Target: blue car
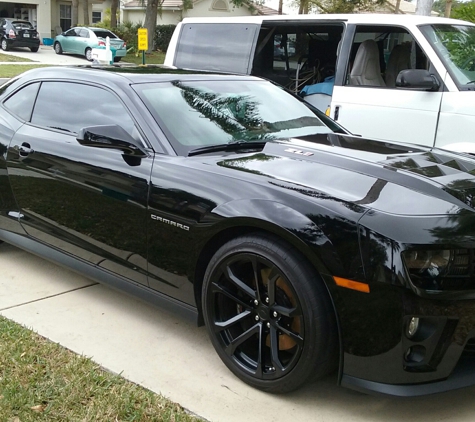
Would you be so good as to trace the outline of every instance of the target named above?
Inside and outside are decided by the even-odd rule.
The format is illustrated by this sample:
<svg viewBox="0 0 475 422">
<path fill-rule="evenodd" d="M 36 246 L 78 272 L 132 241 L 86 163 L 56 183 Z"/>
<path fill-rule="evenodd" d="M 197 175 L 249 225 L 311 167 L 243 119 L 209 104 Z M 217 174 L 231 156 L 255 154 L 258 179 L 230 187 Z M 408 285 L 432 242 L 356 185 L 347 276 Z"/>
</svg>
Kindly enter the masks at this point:
<svg viewBox="0 0 475 422">
<path fill-rule="evenodd" d="M 88 61 L 92 61 L 92 49 L 106 47 L 106 38 L 109 37 L 111 50 L 115 52 L 114 57 L 114 62 L 119 62 L 126 54 L 126 42 L 118 37 L 112 32 L 106 29 L 93 27 L 76 27 L 70 29 L 55 37 L 54 42 L 54 49 L 57 54 L 69 53 L 83 55 Z"/>
</svg>

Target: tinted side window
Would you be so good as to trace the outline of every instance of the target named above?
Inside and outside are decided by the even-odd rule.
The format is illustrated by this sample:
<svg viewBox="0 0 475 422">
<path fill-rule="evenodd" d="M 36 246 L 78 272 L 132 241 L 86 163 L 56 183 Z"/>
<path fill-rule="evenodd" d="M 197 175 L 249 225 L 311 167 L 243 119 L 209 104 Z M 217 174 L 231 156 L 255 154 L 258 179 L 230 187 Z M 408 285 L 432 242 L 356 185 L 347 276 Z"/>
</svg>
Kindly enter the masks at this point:
<svg viewBox="0 0 475 422">
<path fill-rule="evenodd" d="M 31 122 L 40 126 L 58 129 L 77 134 L 81 128 L 88 126 L 99 125 L 118 124 L 131 134 L 134 129 L 134 122 L 121 102 L 113 93 L 101 88 L 83 84 L 64 82 L 44 82 L 40 89 Z"/>
<path fill-rule="evenodd" d="M 4 106 L 11 112 L 20 118 L 26 121 L 30 120 L 31 115 L 38 91 L 39 83 L 33 83 L 21 89 L 14 94 L 10 97 L 4 102 Z"/>
<path fill-rule="evenodd" d="M 205 70 L 213 70 L 249 74 L 250 58 L 254 48 L 255 38 L 259 25 L 235 24 L 224 23 L 222 24 L 189 24 L 183 26 L 177 51 L 175 63 L 176 67 L 183 68 Z"/>
</svg>

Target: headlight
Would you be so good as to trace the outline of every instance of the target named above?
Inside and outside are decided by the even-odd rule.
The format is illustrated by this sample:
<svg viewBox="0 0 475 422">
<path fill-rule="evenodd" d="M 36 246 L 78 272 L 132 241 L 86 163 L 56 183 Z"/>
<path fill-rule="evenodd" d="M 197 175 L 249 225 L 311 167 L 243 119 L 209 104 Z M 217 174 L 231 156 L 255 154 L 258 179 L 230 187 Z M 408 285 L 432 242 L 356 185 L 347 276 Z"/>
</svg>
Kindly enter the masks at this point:
<svg viewBox="0 0 475 422">
<path fill-rule="evenodd" d="M 436 249 L 432 250 L 422 249 L 418 250 L 409 250 L 402 253 L 404 262 L 409 272 L 412 282 L 418 287 L 429 290 L 446 290 L 475 289 L 473 274 L 473 251 L 466 249 Z"/>
</svg>

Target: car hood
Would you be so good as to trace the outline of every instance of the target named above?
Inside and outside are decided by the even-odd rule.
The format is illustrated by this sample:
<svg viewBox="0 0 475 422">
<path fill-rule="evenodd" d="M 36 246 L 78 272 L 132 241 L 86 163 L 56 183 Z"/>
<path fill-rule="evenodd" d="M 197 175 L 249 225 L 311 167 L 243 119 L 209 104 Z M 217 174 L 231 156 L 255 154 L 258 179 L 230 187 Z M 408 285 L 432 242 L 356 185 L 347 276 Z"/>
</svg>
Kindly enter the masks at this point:
<svg viewBox="0 0 475 422">
<path fill-rule="evenodd" d="M 314 197 L 337 198 L 344 201 L 396 214 L 426 215 L 459 213 L 462 209 L 472 211 L 475 206 L 475 160 L 469 156 L 438 149 L 429 149 L 411 145 L 386 143 L 345 135 L 324 134 L 313 136 L 309 139 L 293 139 L 268 142 L 261 152 L 245 156 L 220 158 L 216 165 L 224 168 L 249 173 L 249 178 Z M 257 179 L 255 175 L 264 176 Z"/>
</svg>

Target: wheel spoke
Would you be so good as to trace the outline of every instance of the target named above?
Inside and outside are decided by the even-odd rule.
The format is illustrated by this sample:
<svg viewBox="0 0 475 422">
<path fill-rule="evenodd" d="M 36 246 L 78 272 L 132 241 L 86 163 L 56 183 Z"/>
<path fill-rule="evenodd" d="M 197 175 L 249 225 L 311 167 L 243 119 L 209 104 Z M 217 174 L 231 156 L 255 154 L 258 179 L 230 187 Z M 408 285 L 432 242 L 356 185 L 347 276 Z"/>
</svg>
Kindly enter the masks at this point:
<svg viewBox="0 0 475 422">
<path fill-rule="evenodd" d="M 223 271 L 229 281 L 233 283 L 236 287 L 242 291 L 253 299 L 257 298 L 256 297 L 256 292 L 250 287 L 236 276 L 234 274 L 231 268 L 227 265 L 225 268 L 225 271 Z"/>
<path fill-rule="evenodd" d="M 252 265 L 253 271 L 253 275 L 255 288 L 257 293 L 257 299 L 260 300 L 260 288 L 263 284 L 262 281 L 262 277 L 260 271 L 258 267 L 259 267 L 258 261 L 256 256 L 252 256 L 250 259 Z"/>
<path fill-rule="evenodd" d="M 303 339 L 300 335 L 289 330 L 287 328 L 283 327 L 278 324 L 276 324 L 278 328 L 282 333 L 287 335 L 293 340 L 297 343 L 297 345 L 301 347 L 303 344 Z"/>
<path fill-rule="evenodd" d="M 247 309 L 249 309 L 250 308 L 249 303 L 247 303 L 241 299 L 239 298 L 227 289 L 222 286 L 221 286 L 216 283 L 212 283 L 212 293 L 220 293 L 226 296 L 232 300 L 237 304 Z"/>
<path fill-rule="evenodd" d="M 277 331 L 275 327 L 271 327 L 270 332 L 270 343 L 271 359 L 273 366 L 275 369 L 275 375 L 279 376 L 283 373 L 284 368 L 279 358 L 279 337 Z"/>
<path fill-rule="evenodd" d="M 259 332 L 260 326 L 259 324 L 255 324 L 254 326 L 250 328 L 230 342 L 230 343 L 225 349 L 225 350 L 228 355 L 228 356 L 232 356 L 234 353 L 237 347 L 247 340 L 249 340 L 254 335 Z"/>
<path fill-rule="evenodd" d="M 215 328 L 215 332 L 219 332 L 229 328 L 233 325 L 239 322 L 240 322 L 246 318 L 250 315 L 250 311 L 244 311 L 225 321 L 215 322 L 214 323 Z"/>
<path fill-rule="evenodd" d="M 265 342 L 265 336 L 263 330 L 263 325 L 261 324 L 260 323 L 258 337 L 259 335 L 258 348 L 258 358 L 257 362 L 256 373 L 255 375 L 261 378 L 264 372 L 265 358 L 264 354 L 265 354 L 266 347 Z"/>
<path fill-rule="evenodd" d="M 271 272 L 268 277 L 267 289 L 268 291 L 269 305 L 273 305 L 275 302 L 276 283 L 277 281 L 281 276 L 280 274 L 274 266 L 271 270 Z"/>
<path fill-rule="evenodd" d="M 297 317 L 302 315 L 301 309 L 297 307 L 290 308 L 279 305 L 277 305 L 272 307 L 272 310 L 284 316 L 292 318 Z"/>
</svg>

